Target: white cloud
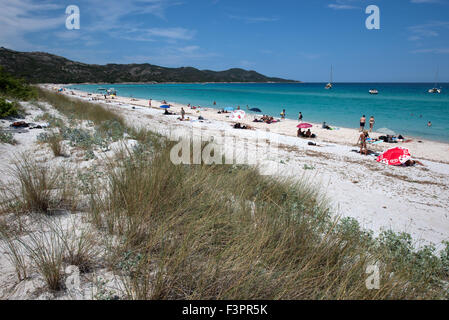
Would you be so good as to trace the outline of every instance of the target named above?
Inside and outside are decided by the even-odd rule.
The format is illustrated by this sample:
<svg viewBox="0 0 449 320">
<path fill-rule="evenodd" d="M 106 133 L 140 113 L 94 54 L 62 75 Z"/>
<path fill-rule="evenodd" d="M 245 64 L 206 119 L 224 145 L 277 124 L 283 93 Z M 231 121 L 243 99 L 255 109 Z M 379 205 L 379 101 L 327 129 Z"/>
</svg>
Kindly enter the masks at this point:
<svg viewBox="0 0 449 320">
<path fill-rule="evenodd" d="M 118 28 L 108 33 L 114 37 L 134 41 L 147 41 L 151 42 L 160 40 L 164 40 L 173 43 L 179 40 L 191 40 L 196 35 L 196 31 L 178 27 L 171 28 L 151 28 L 147 29 L 143 28 Z"/>
<path fill-rule="evenodd" d="M 419 4 L 424 3 L 439 3 L 442 1 L 438 0 L 411 0 L 411 3 L 415 3 Z"/>
<path fill-rule="evenodd" d="M 359 7 L 348 5 L 333 4 L 329 4 L 328 7 L 332 9 L 339 10 L 346 10 L 355 9 L 359 9 Z"/>
<path fill-rule="evenodd" d="M 336 0 L 335 3 L 328 4 L 327 7 L 336 10 L 347 10 L 360 9 L 362 8 L 353 4 L 357 4 L 363 0 Z"/>
<path fill-rule="evenodd" d="M 412 53 L 426 53 L 443 54 L 449 54 L 449 48 L 432 48 L 428 49 L 421 49 L 412 51 Z"/>
<path fill-rule="evenodd" d="M 279 20 L 279 18 L 277 17 L 265 17 L 261 16 L 257 17 L 245 16 L 232 15 L 228 15 L 229 18 L 231 19 L 243 21 L 247 23 L 269 22 L 274 22 Z"/>
<path fill-rule="evenodd" d="M 46 2 L 38 3 L 32 0 L 0 0 L 0 41 L 5 46 L 16 49 L 31 49 L 31 44 L 25 38 L 26 35 L 38 32 L 59 28 L 65 28 L 65 17 L 64 7 L 52 3 Z M 48 13 L 58 9 L 61 10 L 61 15 L 57 16 L 53 15 L 51 17 Z"/>
<path fill-rule="evenodd" d="M 409 27 L 408 29 L 411 33 L 411 35 L 408 39 L 411 41 L 416 41 L 421 40 L 425 38 L 434 38 L 439 36 L 440 34 L 440 30 L 449 30 L 449 21 L 435 21 L 425 24 L 417 25 Z"/>
</svg>

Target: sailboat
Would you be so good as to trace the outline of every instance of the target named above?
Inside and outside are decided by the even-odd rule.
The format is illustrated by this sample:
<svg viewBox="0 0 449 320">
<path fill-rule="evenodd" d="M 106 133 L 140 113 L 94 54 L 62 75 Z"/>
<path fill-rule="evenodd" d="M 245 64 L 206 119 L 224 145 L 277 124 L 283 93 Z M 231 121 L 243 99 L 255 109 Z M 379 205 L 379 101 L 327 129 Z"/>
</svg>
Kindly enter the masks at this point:
<svg viewBox="0 0 449 320">
<path fill-rule="evenodd" d="M 325 89 L 332 89 L 333 85 L 332 84 L 333 72 L 333 68 L 331 64 L 330 82 L 327 85 L 326 83 Z"/>
<path fill-rule="evenodd" d="M 435 79 L 435 84 L 434 88 L 428 90 L 429 93 L 436 93 L 440 94 L 441 92 L 441 88 L 437 88 L 438 74 L 438 67 L 436 72 Z"/>
</svg>

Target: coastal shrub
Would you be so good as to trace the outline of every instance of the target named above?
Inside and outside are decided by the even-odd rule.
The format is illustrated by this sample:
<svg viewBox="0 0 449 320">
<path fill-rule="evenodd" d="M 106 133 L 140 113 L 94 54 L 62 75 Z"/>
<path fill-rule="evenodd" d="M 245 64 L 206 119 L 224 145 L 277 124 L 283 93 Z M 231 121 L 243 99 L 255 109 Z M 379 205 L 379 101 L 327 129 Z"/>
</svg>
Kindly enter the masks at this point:
<svg viewBox="0 0 449 320">
<path fill-rule="evenodd" d="M 64 140 L 69 140 L 70 146 L 75 147 L 79 147 L 87 150 L 92 149 L 93 146 L 97 146 L 103 149 L 108 149 L 108 141 L 102 136 L 98 132 L 94 132 L 94 134 L 87 130 L 79 128 L 72 128 L 66 127 L 62 129 L 62 136 Z"/>
<path fill-rule="evenodd" d="M 13 117 L 18 115 L 19 111 L 19 110 L 16 103 L 12 102 L 7 102 L 5 99 L 1 98 L 0 99 L 0 118 Z"/>
<path fill-rule="evenodd" d="M 13 145 L 17 144 L 17 142 L 14 138 L 13 134 L 9 132 L 0 131 L 0 143 L 5 143 Z"/>
<path fill-rule="evenodd" d="M 379 236 L 377 243 L 381 251 L 384 251 L 384 256 L 390 259 L 394 272 L 402 272 L 406 271 L 409 277 L 417 283 L 421 283 L 423 285 L 432 286 L 432 284 L 438 285 L 448 280 L 447 265 L 446 257 L 448 248 L 447 247 L 438 254 L 434 245 L 425 245 L 420 248 L 415 248 L 412 238 L 408 233 L 396 233 L 390 230 L 382 232 Z"/>
<path fill-rule="evenodd" d="M 441 264 L 442 264 L 444 272 L 445 272 L 446 276 L 448 276 L 449 278 L 449 241 L 445 241 L 442 243 L 446 246 L 445 247 L 440 253 Z"/>
<path fill-rule="evenodd" d="M 0 65 L 0 95 L 1 95 L 22 100 L 29 100 L 37 97 L 36 89 L 27 84 L 24 80 L 15 77 L 4 71 L 4 70 Z"/>
<path fill-rule="evenodd" d="M 106 139 L 113 141 L 116 141 L 122 138 L 126 130 L 122 123 L 121 123 L 115 119 L 113 120 L 107 120 L 101 123 L 96 129 L 96 130 L 100 135 Z"/>
<path fill-rule="evenodd" d="M 91 149 L 87 149 L 84 155 L 84 160 L 87 161 L 92 160 L 96 158 L 94 151 Z"/>
<path fill-rule="evenodd" d="M 35 119 L 35 121 L 47 121 L 49 127 L 57 127 L 62 128 L 64 127 L 64 123 L 63 120 L 47 112 L 46 112 L 41 115 L 37 116 Z"/>
</svg>

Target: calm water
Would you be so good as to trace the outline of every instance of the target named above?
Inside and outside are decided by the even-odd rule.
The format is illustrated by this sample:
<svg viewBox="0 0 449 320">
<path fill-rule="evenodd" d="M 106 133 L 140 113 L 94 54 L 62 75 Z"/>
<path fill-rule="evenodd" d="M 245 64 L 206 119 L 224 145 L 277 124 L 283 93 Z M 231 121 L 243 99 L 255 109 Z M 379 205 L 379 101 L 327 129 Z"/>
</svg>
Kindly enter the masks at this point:
<svg viewBox="0 0 449 320">
<path fill-rule="evenodd" d="M 278 116 L 282 110 L 286 108 L 287 118 L 296 119 L 301 110 L 305 121 L 320 123 L 325 121 L 332 126 L 354 128 L 358 128 L 360 117 L 364 114 L 368 118 L 373 115 L 376 121 L 375 128 L 388 128 L 400 134 L 440 141 L 449 142 L 449 84 L 442 84 L 442 94 L 430 94 L 426 91 L 434 86 L 431 84 L 385 84 L 337 83 L 332 90 L 325 90 L 322 83 L 309 83 L 307 84 L 163 84 L 151 85 L 147 84 L 119 85 L 74 85 L 69 88 L 93 92 L 100 88 L 115 88 L 118 95 L 139 98 L 160 100 L 212 107 L 215 100 L 217 104 L 216 108 L 231 106 L 235 107 L 239 105 L 245 110 L 247 105 L 251 108 L 256 107 L 261 109 L 263 113 Z M 369 95 L 368 90 L 374 88 L 379 90 L 379 95 Z M 432 121 L 432 127 L 427 127 L 427 121 Z"/>
</svg>

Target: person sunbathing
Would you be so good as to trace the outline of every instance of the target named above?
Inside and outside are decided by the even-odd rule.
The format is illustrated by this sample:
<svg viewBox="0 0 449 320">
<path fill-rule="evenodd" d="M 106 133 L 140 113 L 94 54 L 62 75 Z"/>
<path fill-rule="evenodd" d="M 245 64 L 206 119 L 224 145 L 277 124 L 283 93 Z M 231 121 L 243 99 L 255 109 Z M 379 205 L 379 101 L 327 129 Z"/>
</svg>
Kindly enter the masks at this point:
<svg viewBox="0 0 449 320">
<path fill-rule="evenodd" d="M 331 126 L 330 128 L 326 123 L 327 122 L 323 122 L 322 127 L 324 129 L 331 130 Z"/>
<path fill-rule="evenodd" d="M 413 166 L 417 165 L 426 166 L 423 163 L 417 160 L 414 160 L 411 159 L 407 160 L 404 164 L 403 162 L 402 166 Z"/>
<path fill-rule="evenodd" d="M 251 127 L 246 125 L 242 125 L 241 123 L 236 123 L 233 127 L 236 129 L 252 129 Z"/>
<path fill-rule="evenodd" d="M 267 117 L 265 121 L 265 123 L 270 124 L 274 122 L 274 118 L 272 117 Z"/>
<path fill-rule="evenodd" d="M 166 108 L 163 115 L 175 115 L 175 113 L 169 112 Z"/>
</svg>

